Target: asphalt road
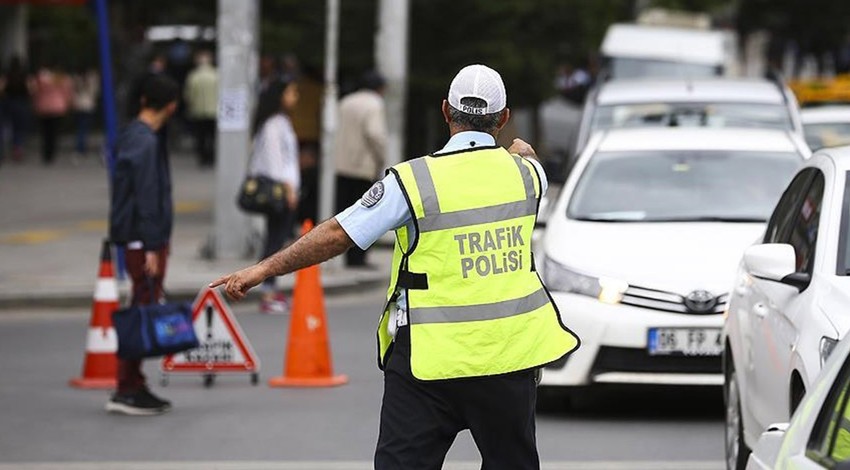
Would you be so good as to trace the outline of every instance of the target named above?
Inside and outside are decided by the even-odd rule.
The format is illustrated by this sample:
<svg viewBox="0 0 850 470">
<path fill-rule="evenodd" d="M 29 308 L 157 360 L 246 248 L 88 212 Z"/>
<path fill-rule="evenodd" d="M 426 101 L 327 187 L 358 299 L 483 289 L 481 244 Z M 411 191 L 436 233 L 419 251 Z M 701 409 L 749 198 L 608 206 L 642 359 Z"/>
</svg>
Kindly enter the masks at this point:
<svg viewBox="0 0 850 470">
<path fill-rule="evenodd" d="M 325 389 L 272 389 L 264 384 L 269 377 L 282 374 L 288 316 L 267 316 L 256 313 L 256 304 L 236 305 L 237 317 L 262 362 L 261 385 L 252 387 L 246 375 L 219 377 L 212 388 L 204 388 L 199 375 L 172 375 L 168 387 L 159 386 L 159 361 L 149 360 L 145 369 L 155 392 L 175 402 L 173 411 L 163 416 L 141 418 L 109 415 L 102 410 L 109 393 L 68 388 L 67 380 L 80 374 L 89 314 L 88 309 L 0 311 L 0 469 L 253 469 L 350 470 L 371 468 L 382 390 L 381 375 L 375 365 L 375 326 L 382 293 L 375 291 L 326 299 L 335 372 L 349 375 L 350 382 L 342 387 Z M 631 389 L 597 389 L 580 395 L 575 409 L 538 414 L 538 442 L 544 469 L 721 469 L 723 454 L 723 409 L 718 389 Z M 446 468 L 479 468 L 478 453 L 467 431 L 459 436 L 449 454 Z"/>
</svg>

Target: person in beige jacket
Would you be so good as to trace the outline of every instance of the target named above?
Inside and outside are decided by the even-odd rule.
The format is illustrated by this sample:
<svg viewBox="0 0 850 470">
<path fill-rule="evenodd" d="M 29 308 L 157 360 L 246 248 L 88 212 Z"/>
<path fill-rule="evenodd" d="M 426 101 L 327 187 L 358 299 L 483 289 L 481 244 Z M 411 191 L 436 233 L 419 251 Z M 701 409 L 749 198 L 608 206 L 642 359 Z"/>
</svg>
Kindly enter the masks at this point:
<svg viewBox="0 0 850 470">
<path fill-rule="evenodd" d="M 338 124 L 334 145 L 336 182 L 336 211 L 340 212 L 358 200 L 372 186 L 373 182 L 382 177 L 384 169 L 387 137 L 385 109 L 383 95 L 385 81 L 382 76 L 374 72 L 368 72 L 362 77 L 360 89 L 342 98 L 339 105 Z M 366 266 L 366 252 L 354 246 L 346 254 L 346 266 Z"/>
<path fill-rule="evenodd" d="M 196 149 L 199 165 L 203 167 L 213 167 L 215 158 L 215 140 L 218 99 L 218 73 L 213 63 L 212 54 L 208 51 L 200 51 L 196 57 L 196 66 L 189 74 L 185 84 L 184 96 L 187 107 L 187 113 L 194 131 L 196 142 Z"/>
</svg>

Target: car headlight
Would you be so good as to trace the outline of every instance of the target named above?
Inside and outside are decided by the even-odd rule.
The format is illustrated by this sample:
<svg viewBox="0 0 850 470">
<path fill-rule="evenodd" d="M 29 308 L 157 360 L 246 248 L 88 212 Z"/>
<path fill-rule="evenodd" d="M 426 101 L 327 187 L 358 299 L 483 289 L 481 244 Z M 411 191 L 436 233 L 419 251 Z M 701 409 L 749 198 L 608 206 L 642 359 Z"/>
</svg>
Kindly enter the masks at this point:
<svg viewBox="0 0 850 470">
<path fill-rule="evenodd" d="M 837 344 L 839 340 L 823 336 L 825 337 L 821 338 L 819 347 L 820 361 L 821 368 L 822 368 Z"/>
<path fill-rule="evenodd" d="M 578 273 L 550 259 L 544 257 L 542 276 L 547 288 L 555 291 L 572 293 L 594 297 L 604 303 L 615 304 L 619 303 L 622 299 L 623 294 L 629 286 L 625 281 L 604 277 L 598 278 Z"/>
</svg>

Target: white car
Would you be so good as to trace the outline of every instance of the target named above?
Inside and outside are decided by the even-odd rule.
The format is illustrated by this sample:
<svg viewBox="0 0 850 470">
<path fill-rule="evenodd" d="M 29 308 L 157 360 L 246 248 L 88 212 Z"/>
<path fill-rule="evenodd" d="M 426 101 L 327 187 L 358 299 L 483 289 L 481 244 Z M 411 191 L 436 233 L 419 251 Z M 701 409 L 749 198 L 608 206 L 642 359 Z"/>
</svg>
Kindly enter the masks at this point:
<svg viewBox="0 0 850 470">
<path fill-rule="evenodd" d="M 804 142 L 789 132 L 770 130 L 649 128 L 611 131 L 592 137 L 551 212 L 542 245 L 534 258 L 564 321 L 581 339 L 581 347 L 567 358 L 544 367 L 541 386 L 562 393 L 573 387 L 604 383 L 698 385 L 721 385 L 722 315 L 740 254 L 764 229 L 764 224 L 777 197 L 809 152 Z"/>
<path fill-rule="evenodd" d="M 832 469 L 837 470 L 850 470 L 850 390 L 850 339 L 845 337 L 836 347 L 813 386 L 811 392 L 804 398 L 790 423 L 774 423 L 762 434 L 747 463 L 746 470 L 772 470 L 777 469 L 816 470 Z"/>
<path fill-rule="evenodd" d="M 657 127 L 716 127 L 761 128 L 790 130 L 804 136 L 798 104 L 792 92 L 781 82 L 762 79 L 716 79 L 703 79 L 614 80 L 600 84 L 593 89 L 585 102 L 575 148 L 576 155 L 594 132 L 616 128 Z"/>
<path fill-rule="evenodd" d="M 813 151 L 826 147 L 832 147 L 850 145 L 850 105 L 836 105 L 811 108 L 806 108 L 801 111 L 801 116 L 806 142 Z"/>
<path fill-rule="evenodd" d="M 829 352 L 850 326 L 850 257 L 848 225 L 850 221 L 850 189 L 847 185 L 847 175 L 850 170 L 850 147 L 818 151 L 796 175 L 778 201 L 762 237 L 745 251 L 732 292 L 725 324 L 726 428 L 726 453 L 728 469 L 743 468 L 749 448 L 753 446 L 761 433 L 772 423 L 787 421 L 819 373 Z"/>
</svg>

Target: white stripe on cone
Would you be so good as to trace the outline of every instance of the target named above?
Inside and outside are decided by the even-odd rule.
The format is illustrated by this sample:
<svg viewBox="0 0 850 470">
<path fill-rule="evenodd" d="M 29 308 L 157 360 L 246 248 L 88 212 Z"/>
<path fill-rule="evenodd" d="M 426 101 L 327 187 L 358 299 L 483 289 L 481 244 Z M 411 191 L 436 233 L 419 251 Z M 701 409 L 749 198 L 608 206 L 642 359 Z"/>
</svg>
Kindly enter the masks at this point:
<svg viewBox="0 0 850 470">
<path fill-rule="evenodd" d="M 115 353 L 117 350 L 117 335 L 114 328 L 90 327 L 87 337 L 86 350 L 90 353 Z"/>
<path fill-rule="evenodd" d="M 116 302 L 119 300 L 117 284 L 116 280 L 113 278 L 98 278 L 96 284 L 94 295 L 94 301 L 112 302 Z"/>
</svg>

